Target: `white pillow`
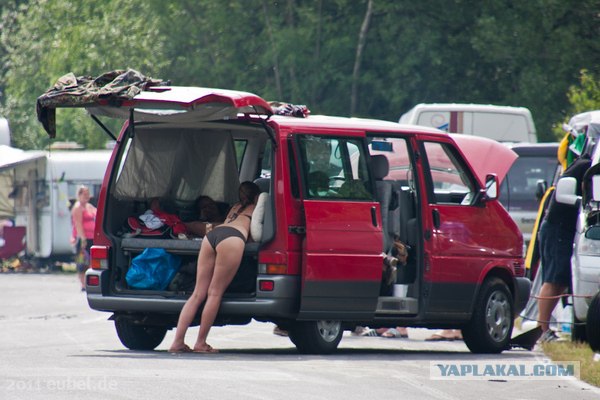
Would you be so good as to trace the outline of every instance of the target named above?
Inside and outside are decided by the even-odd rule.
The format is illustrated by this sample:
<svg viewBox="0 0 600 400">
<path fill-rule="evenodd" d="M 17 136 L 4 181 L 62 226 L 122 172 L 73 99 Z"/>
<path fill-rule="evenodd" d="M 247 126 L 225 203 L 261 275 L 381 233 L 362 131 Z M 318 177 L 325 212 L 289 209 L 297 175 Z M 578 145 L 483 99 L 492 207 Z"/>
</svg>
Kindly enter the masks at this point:
<svg viewBox="0 0 600 400">
<path fill-rule="evenodd" d="M 268 194 L 263 192 L 259 196 L 254 210 L 252 216 L 250 231 L 252 238 L 255 242 L 260 242 L 262 238 L 264 218 L 266 199 L 267 201 Z"/>
</svg>

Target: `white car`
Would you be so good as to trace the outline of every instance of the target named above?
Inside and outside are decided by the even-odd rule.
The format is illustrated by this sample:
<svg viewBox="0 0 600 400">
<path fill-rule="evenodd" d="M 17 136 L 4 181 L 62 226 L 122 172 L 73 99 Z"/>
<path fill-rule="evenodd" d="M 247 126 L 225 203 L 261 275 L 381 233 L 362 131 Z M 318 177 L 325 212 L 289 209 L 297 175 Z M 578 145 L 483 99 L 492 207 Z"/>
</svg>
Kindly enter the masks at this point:
<svg viewBox="0 0 600 400">
<path fill-rule="evenodd" d="M 600 146 L 596 146 L 600 135 L 600 110 L 575 115 L 568 124 L 579 132 L 587 132 L 588 140 L 587 148 L 591 149 L 592 163 L 584 178 L 584 187 L 583 196 L 576 196 L 576 182 L 574 178 L 562 178 L 558 181 L 556 191 L 556 201 L 567 204 L 579 204 L 579 211 L 572 258 L 573 319 L 572 340 L 587 340 L 596 351 L 600 350 L 600 300 L 593 301 L 594 306 L 590 307 L 592 300 L 600 290 Z"/>
</svg>

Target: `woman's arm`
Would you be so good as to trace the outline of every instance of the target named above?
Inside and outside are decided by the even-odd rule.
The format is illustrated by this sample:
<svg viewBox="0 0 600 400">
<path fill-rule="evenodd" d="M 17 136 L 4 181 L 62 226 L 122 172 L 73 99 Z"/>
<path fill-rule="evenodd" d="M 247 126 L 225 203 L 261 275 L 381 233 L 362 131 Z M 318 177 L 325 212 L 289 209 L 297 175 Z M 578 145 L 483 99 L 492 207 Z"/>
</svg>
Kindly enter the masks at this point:
<svg viewBox="0 0 600 400">
<path fill-rule="evenodd" d="M 80 204 L 76 204 L 72 211 L 72 217 L 76 232 L 77 236 L 75 239 L 81 238 L 82 242 L 86 240 L 85 233 L 83 226 L 83 209 Z"/>
</svg>

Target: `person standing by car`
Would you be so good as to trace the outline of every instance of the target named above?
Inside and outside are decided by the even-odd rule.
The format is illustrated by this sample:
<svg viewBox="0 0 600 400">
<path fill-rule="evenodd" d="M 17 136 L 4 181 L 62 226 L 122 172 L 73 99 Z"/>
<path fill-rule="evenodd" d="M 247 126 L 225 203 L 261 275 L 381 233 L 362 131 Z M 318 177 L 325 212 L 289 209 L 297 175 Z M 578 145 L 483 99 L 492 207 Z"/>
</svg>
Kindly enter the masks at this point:
<svg viewBox="0 0 600 400">
<path fill-rule="evenodd" d="M 239 188 L 239 201 L 230 210 L 224 222 L 208 232 L 202 242 L 198 259 L 196 284 L 192 294 L 184 306 L 179 317 L 175 337 L 169 351 L 178 352 L 218 353 L 205 341 L 217 315 L 223 295 L 239 268 L 246 242 L 250 234 L 250 224 L 253 212 L 260 193 L 259 187 L 251 182 L 243 182 Z M 198 309 L 203 302 L 205 303 L 200 322 L 200 327 L 196 343 L 192 349 L 184 343 L 185 335 L 195 316 Z"/>
<path fill-rule="evenodd" d="M 81 291 L 85 291 L 85 273 L 89 266 L 89 252 L 93 242 L 96 215 L 97 209 L 89 201 L 91 197 L 90 192 L 88 187 L 81 185 L 77 191 L 77 199 L 71 211 L 72 223 L 72 239 L 76 248 L 76 257 L 77 271 L 81 286 Z"/>
<path fill-rule="evenodd" d="M 558 339 L 557 335 L 549 327 L 551 315 L 560 297 L 571 284 L 571 259 L 576 226 L 578 209 L 574 205 L 562 204 L 558 202 L 553 194 L 539 232 L 539 238 L 541 258 L 542 285 L 538 295 L 538 324 L 542 331 L 541 342 L 548 342 Z M 563 173 L 561 177 L 574 177 L 577 181 L 577 194 L 581 195 L 583 176 L 592 163 L 587 155 L 583 155 L 571 164 Z"/>
</svg>

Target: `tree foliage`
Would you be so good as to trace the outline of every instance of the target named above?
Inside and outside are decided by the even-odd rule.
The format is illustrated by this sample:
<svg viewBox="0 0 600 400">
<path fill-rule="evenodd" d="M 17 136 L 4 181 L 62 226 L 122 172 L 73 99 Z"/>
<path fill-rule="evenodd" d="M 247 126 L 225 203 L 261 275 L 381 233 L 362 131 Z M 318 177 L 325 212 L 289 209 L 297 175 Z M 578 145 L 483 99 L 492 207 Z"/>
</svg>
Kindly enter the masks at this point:
<svg viewBox="0 0 600 400">
<path fill-rule="evenodd" d="M 0 1 L 3 12 L 0 53 L 0 114 L 10 119 L 15 146 L 37 149 L 47 143 L 34 113 L 35 99 L 67 71 L 80 75 L 97 75 L 111 69 L 130 67 L 152 77 L 172 80 L 173 84 L 228 88 L 254 92 L 267 99 L 307 104 L 313 113 L 359 116 L 394 120 L 418 102 L 464 102 L 524 106 L 532 110 L 541 140 L 555 140 L 550 127 L 562 119 L 569 107 L 567 92 L 578 80 L 580 70 L 590 70 L 590 78 L 600 73 L 600 7 L 597 0 L 533 0 L 526 2 L 511 0 L 429 0 L 425 2 L 410 0 L 209 0 L 149 0 L 141 3 L 122 0 L 75 2 L 67 0 Z M 105 138 L 81 111 L 69 110 L 60 112 L 57 119 L 60 138 L 74 140 L 93 148 L 101 146 Z"/>
<path fill-rule="evenodd" d="M 591 110 L 600 110 L 600 78 L 594 76 L 584 69 L 581 73 L 578 85 L 572 85 L 569 89 L 567 95 L 570 106 L 567 114 L 562 122 L 568 122 L 571 116 Z M 554 127 L 554 133 L 557 138 L 562 138 L 565 133 L 562 128 L 562 124 L 556 124 Z"/>
</svg>

